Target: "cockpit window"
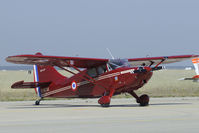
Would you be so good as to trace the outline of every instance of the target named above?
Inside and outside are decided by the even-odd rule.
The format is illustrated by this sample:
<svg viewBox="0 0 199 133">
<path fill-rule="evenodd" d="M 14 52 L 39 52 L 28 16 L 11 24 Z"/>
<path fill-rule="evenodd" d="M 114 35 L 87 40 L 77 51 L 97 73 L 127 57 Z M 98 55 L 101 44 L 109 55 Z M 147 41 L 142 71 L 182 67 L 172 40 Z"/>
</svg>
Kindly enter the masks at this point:
<svg viewBox="0 0 199 133">
<path fill-rule="evenodd" d="M 115 69 L 121 67 L 126 67 L 124 66 L 129 67 L 131 66 L 128 61 L 128 59 L 111 59 L 108 64 L 110 65 L 112 69 Z"/>
<path fill-rule="evenodd" d="M 107 71 L 106 66 L 107 65 L 101 65 L 103 66 L 94 67 L 96 68 L 91 68 L 87 70 L 87 74 L 91 77 L 97 77 L 97 76 L 102 74 L 106 72 Z"/>
<path fill-rule="evenodd" d="M 87 74 L 91 77 L 96 77 L 97 75 L 96 68 L 90 68 L 92 69 L 88 69 Z"/>
<path fill-rule="evenodd" d="M 97 67 L 97 71 L 99 75 L 100 75 L 106 72 L 107 70 L 106 69 L 106 65 L 101 66 Z"/>
</svg>

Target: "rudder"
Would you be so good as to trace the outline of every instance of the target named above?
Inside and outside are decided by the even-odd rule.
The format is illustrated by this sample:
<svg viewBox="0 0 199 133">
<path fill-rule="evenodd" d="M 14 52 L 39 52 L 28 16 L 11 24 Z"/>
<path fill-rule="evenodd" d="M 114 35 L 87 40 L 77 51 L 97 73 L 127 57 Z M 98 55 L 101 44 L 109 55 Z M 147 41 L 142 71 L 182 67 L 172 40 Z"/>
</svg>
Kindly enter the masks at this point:
<svg viewBox="0 0 199 133">
<path fill-rule="evenodd" d="M 53 66 L 45 65 L 34 65 L 34 82 L 53 82 L 51 83 L 55 82 L 54 83 L 60 80 L 66 79 L 66 77 L 60 74 Z M 42 93 L 41 89 L 43 88 L 38 87 L 36 88 L 35 89 L 35 90 L 39 97 L 42 97 L 42 94 L 40 93 Z M 36 55 L 42 55 L 41 53 L 37 53 Z"/>
<path fill-rule="evenodd" d="M 194 58 L 196 59 L 192 59 L 192 63 L 194 64 L 196 75 L 199 75 L 199 58 Z"/>
</svg>

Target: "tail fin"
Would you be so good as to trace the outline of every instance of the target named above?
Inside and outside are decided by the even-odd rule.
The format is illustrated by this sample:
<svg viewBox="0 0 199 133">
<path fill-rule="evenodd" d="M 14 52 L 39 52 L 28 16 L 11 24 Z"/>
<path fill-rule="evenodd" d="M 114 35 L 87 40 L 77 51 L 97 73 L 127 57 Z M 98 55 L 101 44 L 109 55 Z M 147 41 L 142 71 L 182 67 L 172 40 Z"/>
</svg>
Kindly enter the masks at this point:
<svg viewBox="0 0 199 133">
<path fill-rule="evenodd" d="M 192 62 L 195 68 L 196 75 L 191 78 L 182 78 L 178 80 L 192 80 L 194 82 L 199 82 L 199 58 L 195 58 L 191 60 L 193 61 Z"/>
<path fill-rule="evenodd" d="M 66 79 L 66 77 L 57 72 L 57 70 L 52 66 L 48 66 L 34 65 L 34 82 L 52 82 L 52 83 L 57 81 L 59 80 Z M 39 97 L 42 97 L 42 92 L 44 92 L 40 90 L 43 88 L 38 87 L 36 88 L 35 89 L 35 90 Z"/>
<path fill-rule="evenodd" d="M 196 75 L 199 75 L 199 58 L 195 58 L 193 59 L 192 60 L 193 64 L 194 64 Z"/>
<path fill-rule="evenodd" d="M 54 83 L 58 81 L 59 80 L 67 79 L 66 78 L 66 77 L 57 72 L 57 70 L 52 66 L 35 65 L 34 65 L 34 82 L 41 83 L 41 82 L 44 83 Z M 38 87 L 36 87 L 35 90 L 39 97 L 42 97 L 42 95 L 44 92 L 44 88 Z M 36 55 L 43 55 L 40 53 L 36 53 Z"/>
</svg>

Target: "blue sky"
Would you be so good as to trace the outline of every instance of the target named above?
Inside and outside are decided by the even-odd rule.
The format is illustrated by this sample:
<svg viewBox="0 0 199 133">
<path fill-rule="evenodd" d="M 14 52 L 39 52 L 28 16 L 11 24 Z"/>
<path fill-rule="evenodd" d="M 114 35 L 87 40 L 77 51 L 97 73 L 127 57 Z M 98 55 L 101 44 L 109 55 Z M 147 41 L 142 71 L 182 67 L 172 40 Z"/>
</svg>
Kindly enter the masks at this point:
<svg viewBox="0 0 199 133">
<path fill-rule="evenodd" d="M 130 58 L 152 56 L 179 55 L 184 54 L 199 54 L 199 19 L 198 15 L 199 11 L 199 0 L 0 0 L 0 65 L 11 65 L 10 63 L 6 63 L 4 59 L 9 55 L 26 54 L 33 54 L 39 51 L 47 55 L 74 56 L 104 58 L 111 58 L 106 50 L 107 46 L 110 49 L 115 57 L 126 58 Z"/>
</svg>

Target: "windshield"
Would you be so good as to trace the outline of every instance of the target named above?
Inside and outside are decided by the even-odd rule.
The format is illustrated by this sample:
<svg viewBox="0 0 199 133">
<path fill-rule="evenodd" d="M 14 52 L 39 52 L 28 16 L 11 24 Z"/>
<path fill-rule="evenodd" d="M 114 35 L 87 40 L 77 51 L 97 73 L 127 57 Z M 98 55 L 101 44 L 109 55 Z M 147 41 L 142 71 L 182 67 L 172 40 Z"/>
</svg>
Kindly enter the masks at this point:
<svg viewBox="0 0 199 133">
<path fill-rule="evenodd" d="M 124 66 L 129 67 L 131 66 L 129 62 L 128 63 L 128 59 L 113 59 L 109 60 L 109 63 L 108 64 L 112 67 L 110 68 L 115 69 L 121 67 L 126 67 Z"/>
</svg>

